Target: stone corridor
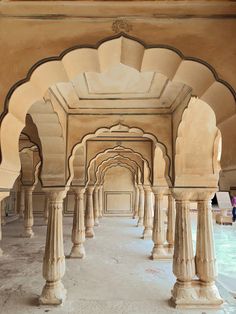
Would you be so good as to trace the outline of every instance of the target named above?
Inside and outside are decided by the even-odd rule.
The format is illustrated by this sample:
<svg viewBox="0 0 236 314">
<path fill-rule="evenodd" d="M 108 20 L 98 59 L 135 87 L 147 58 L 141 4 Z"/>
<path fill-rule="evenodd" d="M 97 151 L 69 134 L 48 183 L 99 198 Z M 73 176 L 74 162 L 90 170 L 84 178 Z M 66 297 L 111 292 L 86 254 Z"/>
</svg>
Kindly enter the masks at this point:
<svg viewBox="0 0 236 314">
<path fill-rule="evenodd" d="M 67 290 L 67 300 L 63 307 L 39 306 L 38 299 L 44 281 L 41 274 L 41 268 L 43 256 L 46 228 L 41 218 L 36 218 L 34 227 L 35 237 L 31 239 L 25 239 L 18 237 L 23 231 L 23 220 L 17 220 L 3 228 L 4 240 L 2 244 L 4 255 L 0 262 L 0 314 L 35 314 L 39 313 L 84 314 L 114 314 L 118 313 L 137 314 L 149 314 L 153 313 L 164 314 L 177 313 L 196 314 L 236 314 L 236 302 L 222 286 L 216 283 L 225 302 L 224 308 L 216 310 L 201 309 L 197 310 L 180 310 L 171 308 L 168 303 L 170 296 L 170 291 L 175 281 L 172 271 L 172 261 L 153 261 L 148 258 L 152 249 L 153 244 L 151 240 L 140 240 L 143 227 L 136 227 L 136 221 L 128 217 L 103 217 L 101 221 L 101 225 L 95 228 L 96 235 L 95 239 L 87 239 L 85 243 L 86 258 L 82 260 L 74 259 L 66 259 L 66 273 L 63 282 Z M 71 244 L 71 231 L 72 219 L 64 216 L 64 233 L 65 255 L 70 254 Z M 233 237 L 232 228 L 215 226 L 216 249 L 217 255 L 223 239 L 228 235 Z M 220 268 L 221 264 L 220 256 L 217 256 Z M 232 267 L 232 263 L 222 267 Z"/>
</svg>

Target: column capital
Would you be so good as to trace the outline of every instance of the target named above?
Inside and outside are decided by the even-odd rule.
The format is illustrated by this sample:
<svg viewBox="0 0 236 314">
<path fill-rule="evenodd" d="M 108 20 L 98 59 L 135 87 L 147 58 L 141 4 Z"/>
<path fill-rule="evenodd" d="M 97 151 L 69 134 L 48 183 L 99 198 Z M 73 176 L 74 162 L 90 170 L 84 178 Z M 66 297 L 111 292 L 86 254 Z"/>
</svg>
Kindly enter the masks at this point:
<svg viewBox="0 0 236 314">
<path fill-rule="evenodd" d="M 86 187 L 86 191 L 89 193 L 87 194 L 92 194 L 94 190 L 94 186 L 90 185 L 89 185 Z"/>
<path fill-rule="evenodd" d="M 143 185 L 143 188 L 145 192 L 152 192 L 151 186 L 149 185 Z"/>
<path fill-rule="evenodd" d="M 75 186 L 77 187 L 73 187 L 73 191 L 74 191 L 76 195 L 84 194 L 86 190 L 84 186 Z"/>
<path fill-rule="evenodd" d="M 182 187 L 178 188 L 175 188 L 171 189 L 171 192 L 174 197 L 176 201 L 201 201 L 208 200 L 214 196 L 214 193 L 218 190 L 215 188 L 211 188 L 191 187 L 187 188 L 189 187 L 180 188 Z"/>
<path fill-rule="evenodd" d="M 169 190 L 169 188 L 167 187 L 156 186 L 152 186 L 152 190 L 155 195 L 163 196 L 165 193 L 166 195 Z"/>
<path fill-rule="evenodd" d="M 56 201 L 54 202 L 61 201 L 65 198 L 67 193 L 69 189 L 69 185 L 68 187 L 47 187 L 42 189 L 48 196 L 50 199 L 51 200 Z"/>
</svg>

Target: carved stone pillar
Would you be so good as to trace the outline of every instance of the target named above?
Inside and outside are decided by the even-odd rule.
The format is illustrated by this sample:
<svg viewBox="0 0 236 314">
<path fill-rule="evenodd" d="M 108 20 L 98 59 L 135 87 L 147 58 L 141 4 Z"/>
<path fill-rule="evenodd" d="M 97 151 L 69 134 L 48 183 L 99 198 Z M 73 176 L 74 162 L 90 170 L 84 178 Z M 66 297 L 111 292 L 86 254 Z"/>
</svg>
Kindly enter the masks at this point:
<svg viewBox="0 0 236 314">
<path fill-rule="evenodd" d="M 78 187 L 75 191 L 75 203 L 73 220 L 72 237 L 71 237 L 73 245 L 70 255 L 71 258 L 84 258 L 85 256 L 85 251 L 83 243 L 85 242 L 85 235 L 84 214 L 84 195 L 85 189 L 82 187 Z"/>
<path fill-rule="evenodd" d="M 93 193 L 94 187 L 92 186 L 88 186 L 87 188 L 86 195 L 87 199 L 86 206 L 85 223 L 86 229 L 85 234 L 87 238 L 92 238 L 95 236 L 94 231 L 94 220 L 93 201 Z"/>
<path fill-rule="evenodd" d="M 153 220 L 152 209 L 152 193 L 150 186 L 144 186 L 145 199 L 144 206 L 144 229 L 142 237 L 144 239 L 151 239 L 152 237 Z"/>
<path fill-rule="evenodd" d="M 165 232 L 164 217 L 162 207 L 164 189 L 159 187 L 152 187 L 155 198 L 154 218 L 153 227 L 153 234 L 152 239 L 154 243 L 153 249 L 151 254 L 151 258 L 155 260 L 156 259 L 166 259 L 170 257 L 164 245 L 165 243 Z"/>
<path fill-rule="evenodd" d="M 197 294 L 192 284 L 193 277 L 195 276 L 195 260 L 194 258 L 193 247 L 191 225 L 189 210 L 190 206 L 190 201 L 192 194 L 188 189 L 174 189 L 174 197 L 176 201 L 176 213 L 175 236 L 174 250 L 173 265 L 173 271 L 177 279 L 177 280 L 172 291 L 172 300 L 177 307 L 185 307 L 191 306 L 197 298 Z"/>
<path fill-rule="evenodd" d="M 139 191 L 139 203 L 138 214 L 139 218 L 138 221 L 137 226 L 143 226 L 144 210 L 144 190 L 142 185 L 140 184 L 138 185 Z"/>
<path fill-rule="evenodd" d="M 99 195 L 98 193 L 99 199 L 99 218 L 102 218 L 103 216 L 103 187 L 102 184 L 99 188 L 99 193 L 98 191 Z"/>
<path fill-rule="evenodd" d="M 9 196 L 9 192 L 5 191 L 4 192 L 0 192 L 0 202 L 1 204 L 4 199 L 5 198 Z M 1 218 L 2 218 L 0 214 L 0 242 L 2 239 L 2 227 Z M 4 255 L 3 254 L 3 252 L 1 248 L 0 249 L 0 256 Z"/>
<path fill-rule="evenodd" d="M 49 203 L 49 215 L 47 229 L 46 241 L 44 257 L 43 262 L 43 277 L 45 278 L 46 282 L 39 300 L 41 304 L 56 305 L 61 304 L 64 300 L 66 296 L 66 291 L 62 285 L 61 280 L 65 272 L 65 260 L 63 242 L 63 226 L 62 222 L 63 200 L 65 197 L 67 191 L 55 188 L 48 191 Z"/>
<path fill-rule="evenodd" d="M 33 215 L 33 208 L 32 197 L 32 193 L 35 187 L 33 186 L 24 186 L 25 194 L 25 201 L 24 220 L 24 232 L 23 236 L 25 237 L 32 238 L 34 235 L 32 228 L 34 222 Z"/>
<path fill-rule="evenodd" d="M 19 214 L 19 218 L 23 218 L 24 217 L 25 203 L 25 192 L 24 187 L 25 186 L 21 185 L 20 194 L 20 201 Z"/>
<path fill-rule="evenodd" d="M 217 271 L 215 261 L 215 251 L 214 244 L 213 227 L 211 206 L 210 203 L 215 191 L 210 191 L 208 192 L 199 193 L 198 208 L 198 221 L 197 230 L 196 253 L 196 273 L 200 281 L 200 297 L 205 304 L 214 306 L 219 305 L 223 303 L 222 299 L 215 284 L 215 280 L 217 275 Z"/>
<path fill-rule="evenodd" d="M 1 202 L 1 225 L 6 225 L 5 216 L 5 207 L 6 205 L 5 200 L 4 198 Z"/>
<path fill-rule="evenodd" d="M 95 226 L 99 226 L 99 213 L 100 215 L 99 208 L 99 202 L 98 198 L 99 188 L 98 186 L 95 186 L 93 194 L 93 204 L 94 220 L 94 224 Z"/>
<path fill-rule="evenodd" d="M 134 208 L 133 219 L 134 219 L 138 218 L 139 202 L 139 190 L 138 185 L 135 185 L 135 197 Z"/>
<path fill-rule="evenodd" d="M 49 199 L 47 194 L 45 194 L 44 210 L 44 211 L 43 215 L 46 226 L 48 224 L 49 208 Z"/>
<path fill-rule="evenodd" d="M 170 194 L 168 194 L 168 204 L 167 223 L 167 239 L 169 251 L 169 252 L 172 256 L 174 249 L 174 243 L 175 225 L 175 215 L 176 217 L 175 208 L 175 202 L 173 196 Z"/>
</svg>

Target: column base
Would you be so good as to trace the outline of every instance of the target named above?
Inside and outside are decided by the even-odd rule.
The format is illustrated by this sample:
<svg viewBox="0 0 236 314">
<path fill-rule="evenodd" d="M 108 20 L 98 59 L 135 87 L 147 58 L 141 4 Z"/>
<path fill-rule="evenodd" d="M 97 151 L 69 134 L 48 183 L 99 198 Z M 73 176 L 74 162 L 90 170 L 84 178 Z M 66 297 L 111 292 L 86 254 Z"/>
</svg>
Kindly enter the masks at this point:
<svg viewBox="0 0 236 314">
<path fill-rule="evenodd" d="M 155 247 L 155 244 L 151 253 L 151 259 L 156 260 L 161 260 L 165 259 L 163 260 L 169 259 L 170 261 L 173 257 L 173 254 L 169 253 L 169 249 L 162 246 L 163 247 Z"/>
<path fill-rule="evenodd" d="M 199 281 L 197 280 L 190 282 L 176 282 L 172 291 L 172 296 L 171 300 L 176 308 L 215 308 L 220 307 L 223 303 L 223 301 L 219 294 L 217 287 L 214 284 L 204 285 Z"/>
<path fill-rule="evenodd" d="M 98 218 L 95 218 L 94 222 L 94 226 L 99 226 L 100 224 Z"/>
<path fill-rule="evenodd" d="M 143 226 L 143 219 L 140 219 L 140 217 L 137 223 L 137 227 L 139 227 Z"/>
<path fill-rule="evenodd" d="M 65 300 L 66 296 L 66 290 L 61 282 L 62 281 L 52 282 L 47 281 L 42 291 L 42 293 L 39 299 L 39 303 L 43 305 L 58 305 L 62 304 Z"/>
<path fill-rule="evenodd" d="M 25 229 L 23 234 L 22 237 L 27 238 L 33 238 L 34 237 L 34 233 L 32 229 L 31 228 L 29 229 Z"/>
<path fill-rule="evenodd" d="M 93 228 L 87 228 L 85 232 L 85 237 L 88 238 L 94 238 L 95 236 L 95 234 Z"/>
<path fill-rule="evenodd" d="M 145 240 L 148 239 L 152 239 L 152 229 L 145 228 L 143 232 L 143 234 L 141 238 Z"/>
<path fill-rule="evenodd" d="M 81 259 L 85 257 L 86 256 L 84 246 L 83 244 L 77 244 L 79 245 L 74 244 L 71 250 L 71 252 L 69 256 L 69 258 L 79 258 Z"/>
</svg>

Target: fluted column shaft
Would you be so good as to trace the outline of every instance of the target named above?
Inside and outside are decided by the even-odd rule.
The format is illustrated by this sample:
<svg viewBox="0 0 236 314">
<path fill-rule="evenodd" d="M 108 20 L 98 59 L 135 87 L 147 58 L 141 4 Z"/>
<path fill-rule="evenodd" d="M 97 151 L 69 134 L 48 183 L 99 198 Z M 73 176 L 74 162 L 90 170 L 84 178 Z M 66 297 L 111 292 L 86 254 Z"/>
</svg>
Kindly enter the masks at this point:
<svg viewBox="0 0 236 314">
<path fill-rule="evenodd" d="M 168 203 L 167 222 L 167 240 L 169 249 L 169 253 L 173 253 L 174 244 L 175 226 L 175 218 L 176 214 L 175 209 L 175 202 L 173 196 L 170 194 L 168 194 Z"/>
<path fill-rule="evenodd" d="M 174 248 L 173 265 L 173 272 L 176 276 L 177 280 L 172 291 L 172 298 L 176 305 L 183 304 L 190 302 L 198 297 L 195 290 L 192 286 L 192 280 L 195 275 L 195 260 L 193 250 L 192 233 L 191 229 L 190 212 L 190 200 L 191 194 L 185 193 L 175 193 L 176 205 L 176 213 L 175 236 Z"/>
<path fill-rule="evenodd" d="M 19 217 L 22 218 L 24 217 L 25 203 L 25 191 L 23 185 L 21 185 L 20 194 L 20 202 L 19 213 Z"/>
<path fill-rule="evenodd" d="M 152 239 L 154 243 L 153 249 L 151 255 L 152 259 L 156 259 L 163 258 L 166 254 L 164 248 L 165 235 L 164 232 L 164 222 L 163 217 L 162 210 L 163 192 L 154 189 L 155 203 L 154 213 L 153 232 Z"/>
<path fill-rule="evenodd" d="M 1 225 L 5 225 L 6 224 L 5 217 L 5 203 L 6 205 L 5 200 L 4 198 L 1 202 Z"/>
<path fill-rule="evenodd" d="M 44 211 L 43 215 L 44 219 L 46 225 L 48 223 L 49 209 L 49 198 L 47 194 L 45 194 L 44 210 Z"/>
<path fill-rule="evenodd" d="M 3 200 L 8 196 L 9 196 L 9 192 L 0 192 L 0 202 L 1 204 Z M 2 218 L 2 215 L 0 215 L 0 242 L 2 239 L 2 222 L 1 224 L 2 220 L 1 222 Z M 1 248 L 0 249 L 0 256 L 4 255 L 3 254 L 3 252 Z"/>
<path fill-rule="evenodd" d="M 145 186 L 144 189 L 145 196 L 144 207 L 144 221 L 143 219 L 144 225 L 144 229 L 142 238 L 145 239 L 151 239 L 152 237 L 153 220 L 152 209 L 152 192 L 150 186 Z"/>
<path fill-rule="evenodd" d="M 140 185 L 142 184 L 138 185 L 139 191 L 139 203 L 138 214 L 139 218 L 138 221 L 137 226 L 143 226 L 144 210 L 144 190 L 142 185 Z"/>
<path fill-rule="evenodd" d="M 73 221 L 72 235 L 71 237 L 73 245 L 70 255 L 71 258 L 84 258 L 85 256 L 85 251 L 83 243 L 85 242 L 85 234 L 84 213 L 84 195 L 85 189 L 82 187 L 75 189 L 75 203 Z"/>
<path fill-rule="evenodd" d="M 91 238 L 92 238 L 95 236 L 93 228 L 94 228 L 94 219 L 93 202 L 93 192 L 94 188 L 93 186 L 89 186 L 87 189 L 86 194 L 87 199 L 86 206 L 85 224 L 86 228 L 86 237 Z"/>
<path fill-rule="evenodd" d="M 44 257 L 43 262 L 43 277 L 45 278 L 46 282 L 39 300 L 41 304 L 50 304 L 57 305 L 62 303 L 65 299 L 66 291 L 62 285 L 61 280 L 65 272 L 65 261 L 63 241 L 63 225 L 62 221 L 63 217 L 62 213 L 63 211 L 63 200 L 66 195 L 66 190 L 53 189 L 48 191 L 49 203 L 49 215 L 47 229 L 46 241 Z"/>
<path fill-rule="evenodd" d="M 100 185 L 99 190 L 99 195 L 98 193 L 99 199 L 99 218 L 102 218 L 103 214 L 103 187 L 104 186 Z"/>
<path fill-rule="evenodd" d="M 28 237 L 30 238 L 34 236 L 34 231 L 33 233 L 32 227 L 34 222 L 33 213 L 33 204 L 32 195 L 34 188 L 34 186 L 24 186 L 25 194 L 25 201 L 24 220 L 24 237 Z"/>
<path fill-rule="evenodd" d="M 190 282 L 195 274 L 195 267 L 193 249 L 192 234 L 191 227 L 190 214 L 189 216 L 190 202 L 186 198 L 182 200 L 176 200 L 176 214 L 175 237 L 174 253 L 173 264 L 173 271 L 178 280 L 184 282 Z"/>
<path fill-rule="evenodd" d="M 94 224 L 95 226 L 99 226 L 99 200 L 98 198 L 99 188 L 97 185 L 94 189 L 93 196 L 93 204 L 94 220 Z"/>
<path fill-rule="evenodd" d="M 133 216 L 134 220 L 136 218 L 138 218 L 139 202 L 139 189 L 137 185 L 135 187 L 135 195 L 134 210 Z"/>
<path fill-rule="evenodd" d="M 209 193 L 202 194 L 201 198 L 198 202 L 198 221 L 197 230 L 196 253 L 196 274 L 200 280 L 201 286 L 201 294 L 212 300 L 212 302 L 218 304 L 222 304 L 223 302 L 215 285 L 215 281 L 217 274 L 216 264 L 214 243 L 213 230 L 212 213 L 210 204 L 211 198 L 213 195 Z"/>
</svg>

